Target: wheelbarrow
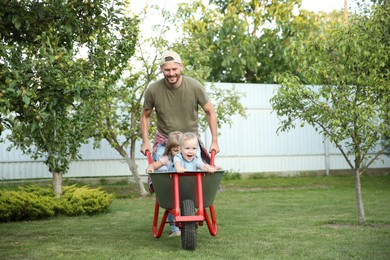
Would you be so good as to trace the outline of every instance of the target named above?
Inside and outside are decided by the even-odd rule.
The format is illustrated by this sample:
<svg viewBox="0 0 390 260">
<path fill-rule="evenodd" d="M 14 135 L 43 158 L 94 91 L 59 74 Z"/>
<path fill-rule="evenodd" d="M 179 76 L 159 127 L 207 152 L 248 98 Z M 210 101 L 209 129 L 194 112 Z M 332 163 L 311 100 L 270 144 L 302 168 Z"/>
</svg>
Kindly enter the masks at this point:
<svg viewBox="0 0 390 260">
<path fill-rule="evenodd" d="M 153 186 L 156 198 L 152 230 L 155 238 L 161 237 L 166 223 L 170 223 L 167 219 L 169 212 L 174 216 L 175 225 L 179 227 L 181 231 L 181 244 L 183 249 L 188 250 L 195 250 L 197 239 L 197 228 L 206 222 L 209 232 L 212 236 L 216 236 L 218 231 L 218 227 L 213 203 L 219 188 L 224 171 L 219 170 L 213 173 L 201 171 L 190 171 L 183 173 L 179 173 L 170 171 L 166 172 L 157 172 L 149 173 Z M 158 225 L 159 213 L 160 207 L 165 210 L 160 223 Z M 210 165 L 214 165 L 215 153 L 216 152 L 212 151 Z M 152 163 L 151 153 L 147 152 L 148 164 Z"/>
</svg>

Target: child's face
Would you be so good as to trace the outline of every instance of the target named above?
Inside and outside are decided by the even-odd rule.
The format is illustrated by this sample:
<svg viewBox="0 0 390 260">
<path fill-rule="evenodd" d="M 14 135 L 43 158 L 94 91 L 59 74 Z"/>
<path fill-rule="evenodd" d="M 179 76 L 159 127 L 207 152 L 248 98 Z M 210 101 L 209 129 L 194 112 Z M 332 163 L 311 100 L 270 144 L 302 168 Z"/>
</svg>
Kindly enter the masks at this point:
<svg viewBox="0 0 390 260">
<path fill-rule="evenodd" d="M 173 146 L 170 150 L 170 151 L 172 155 L 172 157 L 173 157 L 180 152 L 180 147 L 178 146 L 174 147 Z"/>
<path fill-rule="evenodd" d="M 183 156 L 183 158 L 187 161 L 191 161 L 196 155 L 198 144 L 198 140 L 196 139 L 190 139 L 185 142 L 181 148 L 181 152 Z"/>
</svg>

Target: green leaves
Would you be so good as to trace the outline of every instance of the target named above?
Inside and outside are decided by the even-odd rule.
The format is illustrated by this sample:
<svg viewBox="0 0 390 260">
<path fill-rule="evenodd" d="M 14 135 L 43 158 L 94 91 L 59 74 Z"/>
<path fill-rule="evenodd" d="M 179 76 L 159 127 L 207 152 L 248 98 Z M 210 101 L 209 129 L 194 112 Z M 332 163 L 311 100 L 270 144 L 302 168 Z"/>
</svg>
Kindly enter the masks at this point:
<svg viewBox="0 0 390 260">
<path fill-rule="evenodd" d="M 206 80 L 212 82 L 239 82 L 262 83 L 275 83 L 274 78 L 277 73 L 294 70 L 298 64 L 294 64 L 284 56 L 285 49 L 290 45 L 292 40 L 298 33 L 306 37 L 311 34 L 317 36 L 322 33 L 323 20 L 327 23 L 332 22 L 330 17 L 325 17 L 321 14 L 317 15 L 310 12 L 301 10 L 299 14 L 295 14 L 295 8 L 300 5 L 300 1 L 294 0 L 282 1 L 210 1 L 209 6 L 196 2 L 182 5 L 178 14 L 183 23 L 184 36 L 181 40 L 184 50 L 193 49 L 196 45 L 197 51 L 188 52 L 184 51 L 186 58 L 189 62 L 187 66 L 202 62 L 203 66 L 209 67 L 211 71 Z M 199 52 L 210 58 L 206 60 L 200 60 Z"/>
<path fill-rule="evenodd" d="M 64 186 L 64 195 L 61 199 L 56 198 L 50 186 L 45 187 L 33 186 L 21 186 L 15 191 L 10 191 L 4 190 L 0 191 L 0 222 L 21 221 L 28 221 L 40 219 L 45 219 L 61 215 L 71 216 L 82 215 L 92 215 L 107 211 L 112 202 L 113 196 L 99 189 L 94 189 L 87 186 L 76 187 L 76 186 Z"/>
<path fill-rule="evenodd" d="M 13 16 L 12 18 L 12 22 L 17 30 L 19 30 L 21 26 L 21 23 L 18 16 Z"/>
<path fill-rule="evenodd" d="M 92 2 L 78 1 L 42 1 L 30 0 L 21 2 L 9 1 L 1 8 L 0 31 L 4 43 L 0 47 L 0 53 L 2 58 L 0 76 L 0 115 L 13 116 L 12 140 L 14 145 L 35 158 L 44 158 L 50 171 L 65 174 L 71 161 L 79 159 L 79 147 L 90 137 L 93 118 L 87 102 L 93 96 L 99 100 L 100 96 L 95 95 L 107 84 L 111 85 L 115 83 L 123 71 L 133 53 L 138 31 L 137 20 L 125 16 L 122 3 L 116 3 L 114 9 L 110 0 L 97 0 Z M 117 32 L 122 29 L 122 36 Z M 81 57 L 80 52 L 86 54 Z"/>
<path fill-rule="evenodd" d="M 326 41 L 316 37 L 306 38 L 302 37 L 296 38 L 285 52 L 286 56 L 297 65 L 297 70 L 294 74 L 290 73 L 279 74 L 277 80 L 282 85 L 271 101 L 273 108 L 281 118 L 281 126 L 279 130 L 285 131 L 293 127 L 295 123 L 300 121 L 308 123 L 317 129 L 327 137 L 340 149 L 351 166 L 359 168 L 371 152 L 377 153 L 366 164 L 370 165 L 389 145 L 389 141 L 382 142 L 382 147 L 377 148 L 382 139 L 390 134 L 388 93 L 390 93 L 389 71 L 386 66 L 389 62 L 388 24 L 378 23 L 378 16 L 389 15 L 389 10 L 385 11 L 381 6 L 374 6 L 374 11 L 368 16 L 356 14 L 347 26 L 333 26 L 324 34 Z M 357 156 L 352 163 L 347 154 Z"/>
</svg>

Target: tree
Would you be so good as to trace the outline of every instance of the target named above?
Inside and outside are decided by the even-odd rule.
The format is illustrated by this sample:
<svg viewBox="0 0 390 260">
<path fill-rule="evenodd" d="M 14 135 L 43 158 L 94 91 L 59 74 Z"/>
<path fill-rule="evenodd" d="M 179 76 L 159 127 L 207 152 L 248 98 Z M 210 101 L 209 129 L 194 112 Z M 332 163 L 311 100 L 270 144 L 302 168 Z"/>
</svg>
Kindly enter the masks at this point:
<svg viewBox="0 0 390 260">
<path fill-rule="evenodd" d="M 141 32 L 135 46 L 135 53 L 125 67 L 116 68 L 113 72 L 120 77 L 115 80 L 109 80 L 109 75 L 100 82 L 105 86 L 99 92 L 95 92 L 96 98 L 91 99 L 84 108 L 89 111 L 94 119 L 91 123 L 91 129 L 94 129 L 92 136 L 94 137 L 95 147 L 99 147 L 102 140 L 105 140 L 117 151 L 127 164 L 137 186 L 139 195 L 144 197 L 148 194 L 141 179 L 135 159 L 136 142 L 141 138 L 139 123 L 140 115 L 142 108 L 142 102 L 144 93 L 148 85 L 158 77 L 158 56 L 162 48 L 166 47 L 167 42 L 161 39 L 158 33 L 163 34 L 165 30 L 158 32 L 158 28 L 154 28 L 154 32 L 157 36 L 145 39 Z M 153 6 L 150 10 L 146 5 L 141 13 L 136 15 L 142 24 L 148 12 L 158 7 Z"/>
<path fill-rule="evenodd" d="M 0 26 L 0 32 L 2 44 L 0 48 L 1 58 L 0 64 L 1 68 L 0 75 L 1 88 L 0 103 L 0 112 L 3 119 L 9 116 L 11 112 L 22 117 L 25 109 L 29 104 L 33 95 L 31 86 L 42 80 L 38 73 L 50 68 L 49 64 L 56 64 L 63 70 L 70 61 L 71 51 L 77 41 L 69 41 L 73 37 L 77 37 L 79 44 L 87 42 L 88 38 L 95 27 L 103 26 L 103 21 L 97 17 L 102 10 L 98 8 L 93 8 L 87 3 L 62 3 L 62 1 L 54 1 L 49 4 L 47 1 L 14 1 L 10 0 L 2 2 Z M 36 60 L 40 60 L 42 69 L 39 71 L 36 67 Z M 71 73 L 75 72 L 79 69 L 73 65 Z M 92 19 L 98 19 L 93 24 Z"/>
<path fill-rule="evenodd" d="M 298 33 L 307 35 L 312 34 L 322 34 L 323 23 L 332 21 L 332 16 L 323 13 L 319 14 L 300 9 L 301 0 L 272 1 L 218 0 L 212 1 L 207 5 L 200 1 L 195 1 L 190 4 L 182 4 L 178 13 L 183 23 L 182 27 L 184 36 L 182 40 L 183 50 L 193 50 L 185 52 L 190 65 L 194 67 L 207 66 L 211 68 L 207 81 L 218 82 L 275 83 L 274 76 L 278 73 L 291 70 L 290 62 L 284 55 L 285 48 L 289 45 L 290 39 Z"/>
<path fill-rule="evenodd" d="M 132 75 L 114 85 L 108 85 L 104 92 L 100 94 L 99 103 L 93 102 L 84 108 L 89 111 L 94 117 L 94 131 L 93 135 L 95 143 L 95 147 L 99 147 L 102 140 L 105 139 L 121 156 L 129 167 L 135 182 L 138 186 L 138 194 L 143 197 L 147 195 L 145 188 L 139 174 L 137 165 L 135 162 L 135 154 L 136 142 L 139 138 L 140 134 L 138 124 L 142 104 L 141 101 L 146 88 L 145 84 L 137 85 L 136 82 L 139 75 Z"/>
<path fill-rule="evenodd" d="M 325 38 L 309 39 L 299 38 L 293 42 L 286 53 L 287 57 L 293 61 L 296 67 L 296 73 L 284 73 L 277 78 L 281 85 L 277 93 L 271 100 L 273 108 L 281 119 L 281 125 L 278 131 L 286 131 L 294 127 L 299 122 L 309 124 L 331 141 L 341 152 L 349 166 L 354 171 L 358 214 L 358 223 L 363 224 L 365 220 L 365 215 L 361 189 L 361 181 L 360 177 L 373 162 L 378 159 L 389 146 L 390 126 L 390 107 L 389 57 L 390 49 L 388 33 L 390 12 L 389 5 L 374 5 L 371 13 L 350 16 L 349 24 L 336 26 L 327 32 Z"/>
<path fill-rule="evenodd" d="M 85 102 L 103 87 L 101 81 L 105 78 L 115 81 L 120 77 L 112 71 L 125 66 L 133 53 L 137 34 L 137 21 L 125 16 L 121 3 L 113 5 L 110 0 L 85 1 L 31 1 L 6 1 L 1 12 L 0 30 L 3 44 L 0 49 L 2 53 L 0 78 L 2 98 L 0 99 L 1 105 L 6 105 L 0 111 L 4 115 L 11 119 L 13 123 L 11 141 L 24 152 L 29 154 L 34 158 L 45 158 L 45 162 L 53 176 L 53 188 L 58 197 L 62 192 L 62 176 L 67 172 L 70 162 L 79 158 L 79 148 L 89 137 L 91 116 L 84 110 Z M 88 57 L 82 59 L 81 50 L 86 48 Z"/>
</svg>

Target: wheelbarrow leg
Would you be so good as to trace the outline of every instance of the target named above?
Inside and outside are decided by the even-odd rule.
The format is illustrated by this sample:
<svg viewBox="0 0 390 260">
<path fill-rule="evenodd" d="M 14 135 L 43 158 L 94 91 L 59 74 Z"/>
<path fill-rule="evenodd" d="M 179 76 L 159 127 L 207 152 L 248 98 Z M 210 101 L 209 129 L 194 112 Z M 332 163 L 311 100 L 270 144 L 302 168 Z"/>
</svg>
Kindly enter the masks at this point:
<svg viewBox="0 0 390 260">
<path fill-rule="evenodd" d="M 168 214 L 169 210 L 165 210 L 164 214 L 161 221 L 159 228 L 157 230 L 158 225 L 159 211 L 159 204 L 156 198 L 154 216 L 152 228 L 153 234 L 155 238 L 157 238 L 161 237 L 166 221 Z"/>
<path fill-rule="evenodd" d="M 205 220 L 207 224 L 209 231 L 212 236 L 216 236 L 216 235 L 218 231 L 218 227 L 216 219 L 215 211 L 214 210 L 214 206 L 210 204 L 209 211 L 210 209 L 211 220 L 205 208 L 204 210 L 204 214 Z"/>
</svg>

